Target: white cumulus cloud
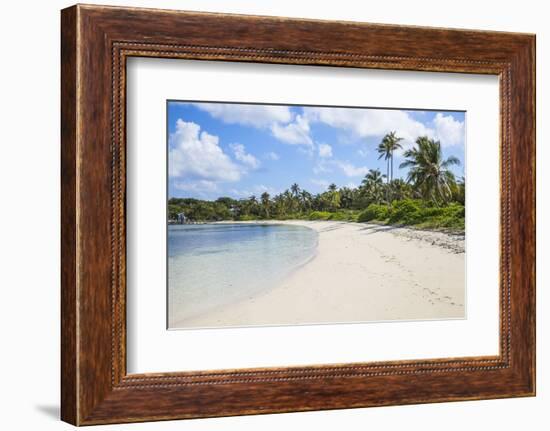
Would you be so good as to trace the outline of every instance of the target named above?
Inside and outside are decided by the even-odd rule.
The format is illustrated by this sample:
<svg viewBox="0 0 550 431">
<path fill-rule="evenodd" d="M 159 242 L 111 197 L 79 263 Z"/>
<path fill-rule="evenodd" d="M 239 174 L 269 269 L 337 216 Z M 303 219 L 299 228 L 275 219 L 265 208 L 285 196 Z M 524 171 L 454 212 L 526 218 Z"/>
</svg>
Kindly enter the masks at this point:
<svg viewBox="0 0 550 431">
<path fill-rule="evenodd" d="M 450 115 L 444 115 L 441 113 L 437 113 L 433 121 L 435 128 L 435 133 L 436 137 L 441 143 L 443 147 L 456 145 L 460 145 L 464 143 L 464 122 L 456 120 Z"/>
<path fill-rule="evenodd" d="M 356 166 L 349 162 L 345 161 L 334 161 L 335 165 L 348 177 L 362 177 L 366 175 L 369 170 L 369 168 L 365 166 Z"/>
<path fill-rule="evenodd" d="M 332 157 L 332 147 L 328 144 L 320 144 L 318 147 L 319 156 L 323 158 L 328 158 Z"/>
<path fill-rule="evenodd" d="M 195 103 L 194 105 L 199 109 L 208 113 L 214 118 L 218 119 L 228 124 L 237 124 L 259 128 L 269 129 L 274 137 L 283 143 L 313 147 L 313 142 L 310 136 L 310 129 L 308 120 L 304 116 L 298 115 L 294 115 L 289 106 L 271 105 L 247 104 L 211 103 Z"/>
<path fill-rule="evenodd" d="M 289 124 L 283 125 L 275 123 L 271 126 L 271 130 L 274 137 L 285 143 L 293 145 L 305 145 L 311 147 L 313 146 L 313 142 L 309 134 L 310 130 L 309 121 L 303 116 L 297 114 L 295 120 Z"/>
<path fill-rule="evenodd" d="M 176 130 L 170 137 L 169 166 L 169 177 L 178 177 L 181 181 L 202 180 L 213 182 L 223 181 L 230 182 L 238 181 L 243 173 L 242 168 L 235 164 L 219 145 L 219 138 L 202 130 L 199 124 L 178 119 L 176 123 Z"/>
<path fill-rule="evenodd" d="M 194 105 L 201 110 L 207 112 L 213 117 L 229 124 L 237 124 L 253 126 L 258 128 L 269 127 L 274 123 L 284 122 L 285 123 L 292 120 L 292 115 L 289 107 L 285 106 L 246 104 L 212 103 L 198 103 Z"/>
<path fill-rule="evenodd" d="M 261 164 L 259 160 L 253 155 L 246 152 L 244 145 L 240 144 L 231 144 L 230 147 L 233 151 L 236 159 L 252 169 L 257 169 Z"/>
<path fill-rule="evenodd" d="M 345 176 L 350 177 L 362 177 L 368 173 L 369 169 L 367 166 L 357 166 L 352 163 L 350 161 L 330 159 L 331 160 L 321 159 L 313 168 L 314 175 L 323 174 L 332 172 L 336 169 L 340 170 Z"/>
<path fill-rule="evenodd" d="M 330 108 L 306 107 L 303 114 L 310 123 L 318 122 L 323 123 L 332 127 L 341 129 L 360 137 L 364 138 L 371 137 L 380 137 L 392 131 L 396 131 L 398 136 L 404 138 L 404 142 L 405 146 L 411 146 L 418 136 L 434 136 L 434 130 L 413 119 L 407 112 L 399 110 L 366 109 L 348 108 Z"/>
<path fill-rule="evenodd" d="M 348 108 L 305 107 L 304 116 L 309 123 L 322 123 L 332 127 L 338 128 L 361 138 L 376 137 L 381 137 L 390 132 L 395 131 L 397 135 L 403 139 L 402 144 L 404 148 L 410 148 L 418 137 L 425 136 L 440 140 L 442 146 L 464 145 L 465 135 L 464 122 L 456 120 L 452 115 L 446 115 L 442 113 L 437 113 L 433 121 L 426 123 L 415 120 L 408 112 L 399 110 L 366 109 Z M 367 154 L 359 149 L 361 157 Z M 398 150 L 397 154 L 403 152 Z"/>
</svg>

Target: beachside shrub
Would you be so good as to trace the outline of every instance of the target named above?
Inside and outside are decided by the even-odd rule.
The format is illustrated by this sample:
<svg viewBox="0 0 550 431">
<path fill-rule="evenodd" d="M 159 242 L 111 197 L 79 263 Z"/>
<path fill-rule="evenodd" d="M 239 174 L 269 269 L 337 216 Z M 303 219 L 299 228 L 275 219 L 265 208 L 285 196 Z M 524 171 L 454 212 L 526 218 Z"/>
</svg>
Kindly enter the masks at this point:
<svg viewBox="0 0 550 431">
<path fill-rule="evenodd" d="M 358 220 L 359 214 L 360 212 L 356 210 L 352 210 L 354 211 L 348 211 L 346 214 L 348 218 L 347 217 L 347 221 L 353 222 L 357 222 Z"/>
<path fill-rule="evenodd" d="M 309 220 L 327 220 L 330 218 L 331 214 L 330 212 L 322 211 L 314 211 L 309 214 Z"/>
<path fill-rule="evenodd" d="M 465 209 L 463 205 L 458 203 L 452 203 L 447 206 L 438 208 L 432 208 L 426 209 L 423 213 L 423 219 L 421 223 L 419 223 L 419 227 L 432 228 L 446 228 L 456 230 L 463 230 L 465 226 Z"/>
<path fill-rule="evenodd" d="M 278 220 L 291 220 L 308 219 L 302 215 L 298 213 L 292 214 L 285 214 L 279 215 L 275 218 Z"/>
<path fill-rule="evenodd" d="M 257 217 L 256 217 L 249 215 L 242 215 L 238 217 L 238 221 L 252 221 L 257 220 Z"/>
<path fill-rule="evenodd" d="M 371 204 L 363 211 L 358 216 L 357 221 L 362 222 L 367 222 L 372 221 L 387 224 L 407 226 L 412 226 L 427 229 L 439 229 L 464 230 L 465 222 L 465 209 L 462 204 L 455 202 L 449 204 L 445 206 L 439 206 L 427 201 L 408 199 L 393 201 L 391 206 L 385 205 Z"/>
<path fill-rule="evenodd" d="M 396 224 L 414 224 L 420 222 L 422 219 L 422 211 L 421 202 L 410 199 L 406 199 L 399 201 L 394 201 L 392 204 L 392 208 L 388 218 L 389 223 Z"/>
<path fill-rule="evenodd" d="M 445 207 L 446 213 L 448 215 L 455 217 L 460 217 L 464 218 L 465 216 L 465 209 L 464 205 L 461 204 L 456 202 L 454 202 Z"/>
<path fill-rule="evenodd" d="M 357 221 L 358 216 L 358 212 L 357 211 L 349 210 L 341 210 L 330 214 L 329 219 L 329 220 L 338 221 Z"/>
<path fill-rule="evenodd" d="M 441 207 L 423 207 L 421 211 L 423 217 L 426 218 L 438 217 L 444 214 L 445 208 Z"/>
<path fill-rule="evenodd" d="M 376 204 L 370 204 L 367 208 L 358 215 L 357 221 L 362 222 L 366 222 L 375 220 L 376 221 L 383 221 L 387 219 L 389 215 L 389 210 L 388 206 L 384 205 Z"/>
</svg>

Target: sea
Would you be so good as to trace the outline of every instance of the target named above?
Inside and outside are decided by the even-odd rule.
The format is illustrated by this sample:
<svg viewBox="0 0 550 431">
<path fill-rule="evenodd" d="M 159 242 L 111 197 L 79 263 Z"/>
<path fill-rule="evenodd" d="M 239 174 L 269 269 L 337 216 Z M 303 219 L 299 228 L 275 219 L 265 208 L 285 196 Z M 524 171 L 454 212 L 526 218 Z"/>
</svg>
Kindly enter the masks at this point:
<svg viewBox="0 0 550 431">
<path fill-rule="evenodd" d="M 311 260 L 315 255 L 318 242 L 318 233 L 309 227 L 281 224 L 253 223 L 212 223 L 214 224 L 168 225 L 168 328 L 178 328 L 177 323 L 202 314 L 263 293 L 275 287 L 294 270 Z"/>
</svg>

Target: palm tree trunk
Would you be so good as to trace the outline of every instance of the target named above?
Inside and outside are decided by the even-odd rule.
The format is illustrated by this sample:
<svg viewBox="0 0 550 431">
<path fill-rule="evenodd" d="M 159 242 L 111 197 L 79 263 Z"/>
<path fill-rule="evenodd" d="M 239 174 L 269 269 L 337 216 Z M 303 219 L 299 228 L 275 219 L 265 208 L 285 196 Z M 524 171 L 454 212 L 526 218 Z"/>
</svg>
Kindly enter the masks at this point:
<svg viewBox="0 0 550 431">
<path fill-rule="evenodd" d="M 392 151 L 390 156 L 391 164 L 391 181 L 393 181 L 393 151 Z"/>
<path fill-rule="evenodd" d="M 387 161 L 387 178 L 386 195 L 386 201 L 389 205 L 389 183 L 390 165 L 390 158 L 388 158 Z"/>
</svg>

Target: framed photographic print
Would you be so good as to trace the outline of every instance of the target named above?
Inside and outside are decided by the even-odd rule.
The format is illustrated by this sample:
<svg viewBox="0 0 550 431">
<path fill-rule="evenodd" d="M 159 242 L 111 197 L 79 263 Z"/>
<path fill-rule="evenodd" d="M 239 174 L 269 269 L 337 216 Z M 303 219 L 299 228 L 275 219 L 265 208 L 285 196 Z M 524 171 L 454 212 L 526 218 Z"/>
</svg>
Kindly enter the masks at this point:
<svg viewBox="0 0 550 431">
<path fill-rule="evenodd" d="M 81 425 L 527 396 L 535 395 L 535 36 L 522 34 L 80 5 L 62 10 L 62 420 Z"/>
</svg>

